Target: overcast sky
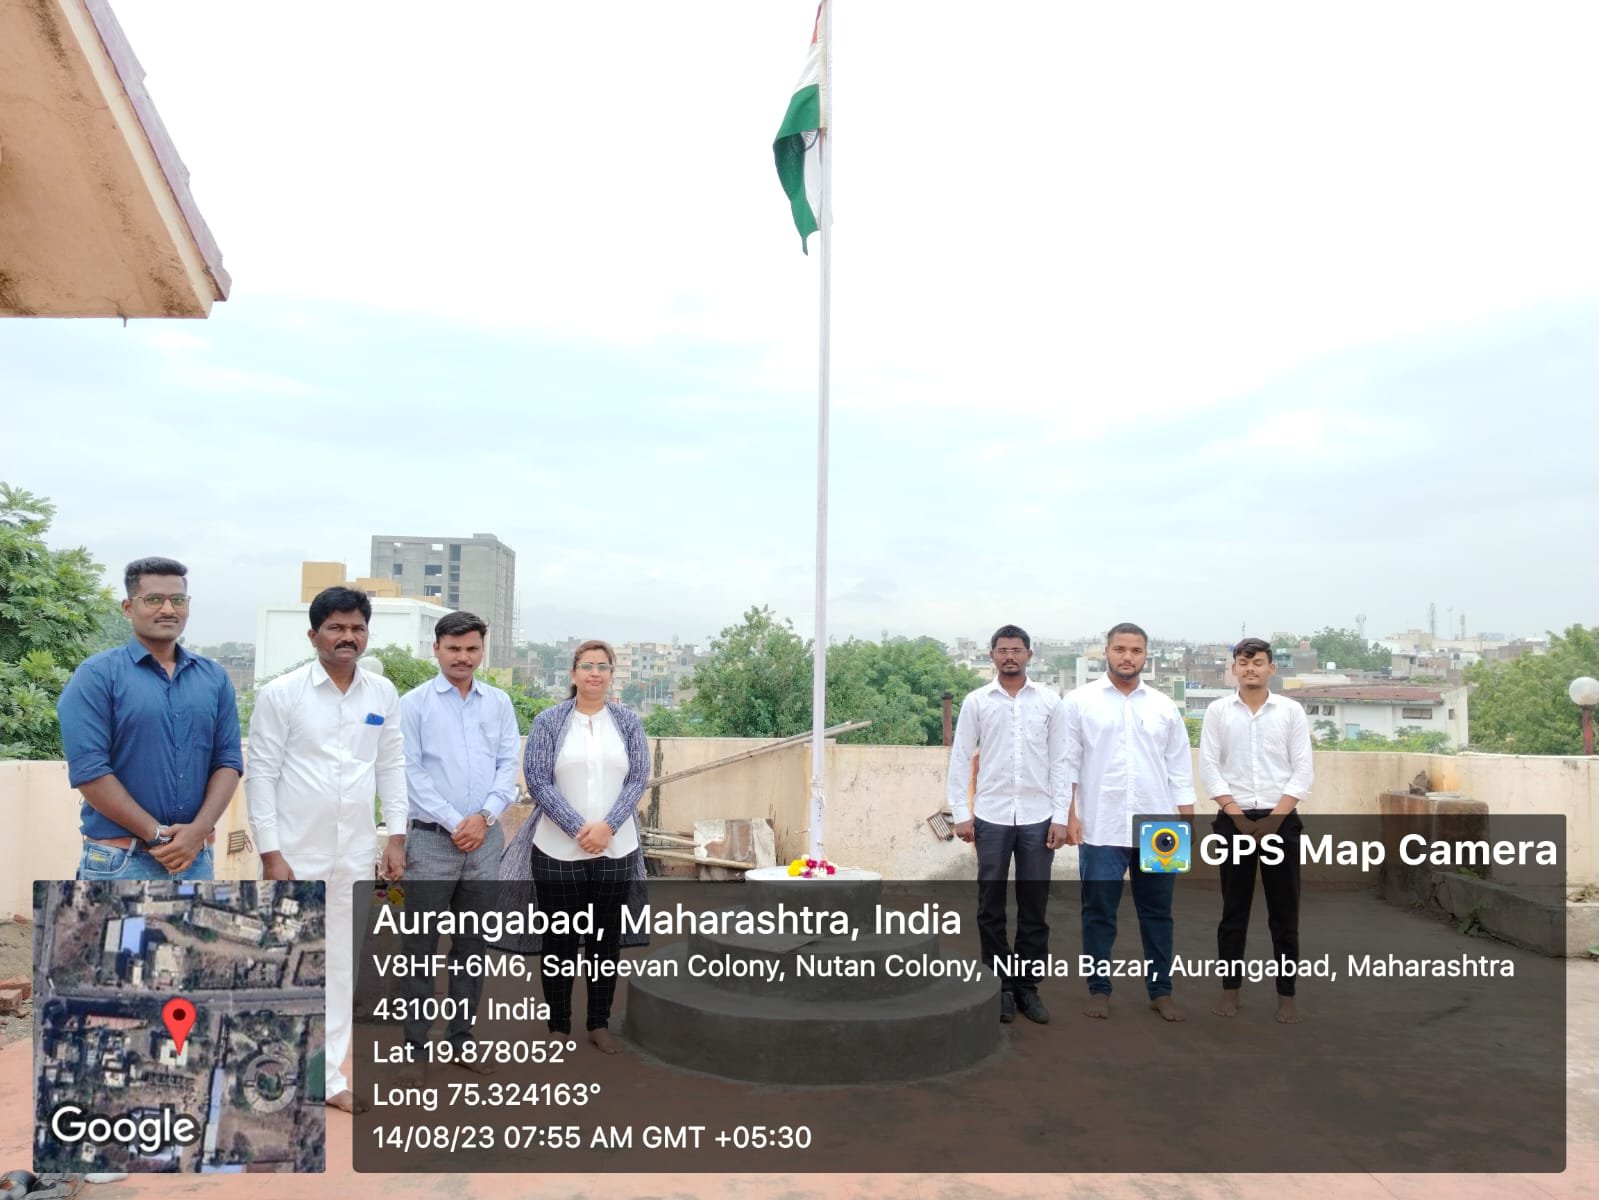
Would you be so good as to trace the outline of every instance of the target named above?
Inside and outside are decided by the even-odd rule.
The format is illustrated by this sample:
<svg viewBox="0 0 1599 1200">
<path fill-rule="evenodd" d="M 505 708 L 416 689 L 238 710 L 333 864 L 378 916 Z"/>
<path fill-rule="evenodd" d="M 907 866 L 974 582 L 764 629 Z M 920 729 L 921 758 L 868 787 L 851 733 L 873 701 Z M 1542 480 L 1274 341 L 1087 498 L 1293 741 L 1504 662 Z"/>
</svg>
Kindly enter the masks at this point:
<svg viewBox="0 0 1599 1200">
<path fill-rule="evenodd" d="M 1012 620 L 1041 636 L 1081 635 L 1131 618 L 1160 636 L 1203 639 L 1353 624 L 1363 612 L 1368 636 L 1437 623 L 1525 635 L 1599 620 L 1599 163 L 1594 4 L 972 4 L 847 0 L 836 14 L 830 632 L 979 637 Z M 56 501 L 55 545 L 83 544 L 116 574 L 129 557 L 166 552 L 191 564 L 191 641 L 253 640 L 257 607 L 297 599 L 302 559 L 338 559 L 364 575 L 371 534 L 497 535 L 516 551 L 522 627 L 528 638 L 703 639 L 763 602 L 809 633 L 813 619 L 817 255 L 802 256 L 769 149 L 804 58 L 812 0 L 592 4 L 218 3 L 213 0 L 115 0 L 234 284 L 206 322 L 0 321 L 0 477 Z"/>
</svg>

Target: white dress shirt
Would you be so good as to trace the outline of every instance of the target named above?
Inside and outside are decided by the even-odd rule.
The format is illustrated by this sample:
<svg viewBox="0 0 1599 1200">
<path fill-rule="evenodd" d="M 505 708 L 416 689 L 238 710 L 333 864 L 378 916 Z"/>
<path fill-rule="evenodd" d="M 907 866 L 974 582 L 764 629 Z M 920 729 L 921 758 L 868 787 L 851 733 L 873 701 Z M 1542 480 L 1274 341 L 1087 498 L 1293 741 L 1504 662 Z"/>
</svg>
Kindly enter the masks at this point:
<svg viewBox="0 0 1599 1200">
<path fill-rule="evenodd" d="M 410 818 L 434 822 L 453 833 L 462 820 L 486 809 L 495 819 L 515 797 L 520 755 L 520 737 L 513 704 L 505 691 L 474 679 L 466 697 L 441 673 L 407 693 L 400 701 Z"/>
<path fill-rule="evenodd" d="M 620 794 L 630 768 L 626 745 L 608 709 L 602 708 L 592 716 L 573 710 L 555 760 L 554 779 L 556 787 L 585 824 L 604 819 Z M 534 835 L 534 845 L 551 858 L 568 861 L 598 857 L 623 858 L 638 849 L 637 820 L 627 820 L 616 830 L 605 850 L 598 856 L 587 853 L 551 819 L 540 820 Z"/>
<path fill-rule="evenodd" d="M 1274 808 L 1286 794 L 1301 803 L 1309 797 L 1313 776 L 1313 757 L 1309 724 L 1302 705 L 1284 696 L 1270 693 L 1258 711 L 1252 712 L 1236 691 L 1231 696 L 1214 701 L 1204 712 L 1200 752 L 1201 779 L 1207 794 L 1213 798 L 1230 794 L 1243 810 Z"/>
<path fill-rule="evenodd" d="M 1139 814 L 1176 815 L 1179 806 L 1194 805 L 1191 756 L 1186 724 L 1170 698 L 1149 688 L 1141 681 L 1131 693 L 1123 695 L 1108 676 L 1073 690 L 1064 701 L 1071 776 L 1077 783 L 1077 810 L 1084 827 L 1084 842 L 1091 845 L 1133 847 L 1133 817 Z"/>
<path fill-rule="evenodd" d="M 381 795 L 384 821 L 390 833 L 405 833 L 408 809 L 399 697 L 392 681 L 359 668 L 348 690 L 341 692 L 317 660 L 266 683 L 258 694 L 250 724 L 246 770 L 246 792 L 251 824 L 260 853 L 280 851 L 298 875 L 313 876 L 326 872 L 334 861 L 362 859 L 376 865 L 377 841 L 373 809 L 374 795 Z"/>
<path fill-rule="evenodd" d="M 1061 700 L 1053 692 L 1028 679 L 1013 698 L 997 679 L 967 695 L 961 706 L 954 735 L 947 780 L 947 797 L 955 822 L 964 822 L 974 815 L 986 822 L 1004 825 L 1027 825 L 1047 821 L 1065 825 L 1070 799 L 1071 777 L 1068 770 L 1066 733 Z M 977 786 L 972 802 L 968 798 L 973 752 L 979 755 Z"/>
</svg>

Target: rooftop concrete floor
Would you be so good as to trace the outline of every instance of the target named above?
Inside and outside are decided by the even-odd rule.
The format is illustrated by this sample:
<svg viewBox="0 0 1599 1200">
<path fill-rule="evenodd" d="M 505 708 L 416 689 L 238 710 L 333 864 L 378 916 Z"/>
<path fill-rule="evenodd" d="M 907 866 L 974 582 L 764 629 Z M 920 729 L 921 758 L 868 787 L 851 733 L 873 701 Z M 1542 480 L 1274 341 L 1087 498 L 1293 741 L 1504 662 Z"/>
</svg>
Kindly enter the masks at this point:
<svg viewBox="0 0 1599 1200">
<path fill-rule="evenodd" d="M 299 1200 L 449 1196 L 465 1200 L 511 1197 L 683 1198 L 712 1195 L 764 1200 L 808 1200 L 821 1197 L 872 1200 L 997 1200 L 1002 1197 L 1177 1197 L 1207 1200 L 1236 1197 L 1281 1200 L 1331 1196 L 1378 1200 L 1417 1200 L 1436 1195 L 1514 1200 L 1550 1197 L 1599 1197 L 1599 962 L 1573 961 L 1567 964 L 1567 1166 L 1561 1174 L 1019 1174 L 475 1174 L 471 1175 L 357 1174 L 351 1168 L 352 1118 L 329 1110 L 326 1173 L 287 1180 L 279 1176 L 144 1176 L 83 1191 L 90 1199 L 163 1195 L 272 1200 L 291 1193 Z M 1043 992 L 1056 1017 L 1043 1028 L 1020 1021 L 1004 1030 L 1006 1045 L 990 1069 L 1012 1073 L 1047 1070 L 1051 1049 L 1135 1047 L 1169 1031 L 1179 1036 L 1208 1036 L 1200 1024 L 1218 1021 L 1208 1013 L 1209 991 L 1178 990 L 1190 1013 L 1190 1028 L 1160 1026 L 1133 996 L 1118 989 L 1118 1009 L 1110 1028 L 1079 1016 L 1080 981 L 1046 981 Z M 32 1046 L 24 1039 L 0 1050 L 0 1169 L 31 1164 Z M 595 1077 L 667 1095 L 674 1084 L 671 1069 L 626 1054 L 596 1063 Z M 1460 939 L 1450 927 L 1407 915 L 1417 951 L 1527 955 L 1492 942 Z M 1246 990 L 1247 1016 L 1261 1025 L 1260 1036 L 1309 1032 L 1318 1010 L 1336 1004 L 1331 995 L 1314 995 L 1312 980 L 1300 989 L 1307 1023 L 1286 1030 L 1270 1028 L 1270 985 Z M 1206 1130 L 1225 1129 L 1199 1096 L 1172 1098 L 1176 1122 Z M 1056 918 L 1068 951 L 1076 953 L 1075 912 Z M 1437 1103 L 1445 1114 L 1462 1079 L 1440 1078 Z M 882 1102 L 863 1093 L 861 1121 L 871 1121 L 870 1106 Z M 1196 950 L 1179 925 L 1179 951 Z M 1123 908 L 1123 940 L 1131 934 L 1130 912 Z M 950 1114 L 934 1110 L 921 1119 L 936 1123 Z M 840 1092 L 840 1105 L 858 1103 L 847 1089 Z M 1356 901 L 1347 898 L 1325 901 L 1339 907 Z M 1507 1127 L 1518 1119 L 1516 1111 L 1505 1112 Z M 647 1119 L 673 1119 L 666 1112 Z"/>
</svg>

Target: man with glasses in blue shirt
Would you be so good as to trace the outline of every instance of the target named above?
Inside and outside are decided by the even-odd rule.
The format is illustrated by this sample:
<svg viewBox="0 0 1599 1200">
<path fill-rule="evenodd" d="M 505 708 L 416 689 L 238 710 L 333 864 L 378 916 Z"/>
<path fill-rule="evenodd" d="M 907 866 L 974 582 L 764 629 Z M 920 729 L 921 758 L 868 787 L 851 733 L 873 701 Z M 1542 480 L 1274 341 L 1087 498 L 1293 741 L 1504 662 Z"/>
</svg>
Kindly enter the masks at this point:
<svg viewBox="0 0 1599 1200">
<path fill-rule="evenodd" d="M 78 879 L 213 879 L 209 838 L 237 789 L 242 769 L 241 739 L 233 687 L 221 665 L 186 650 L 179 642 L 190 614 L 185 565 L 172 559 L 151 557 L 128 563 L 124 578 L 127 598 L 121 603 L 135 634 L 126 645 L 92 656 L 78 667 L 61 695 L 57 710 L 71 783 L 82 795 L 81 827 L 83 842 Z"/>
</svg>

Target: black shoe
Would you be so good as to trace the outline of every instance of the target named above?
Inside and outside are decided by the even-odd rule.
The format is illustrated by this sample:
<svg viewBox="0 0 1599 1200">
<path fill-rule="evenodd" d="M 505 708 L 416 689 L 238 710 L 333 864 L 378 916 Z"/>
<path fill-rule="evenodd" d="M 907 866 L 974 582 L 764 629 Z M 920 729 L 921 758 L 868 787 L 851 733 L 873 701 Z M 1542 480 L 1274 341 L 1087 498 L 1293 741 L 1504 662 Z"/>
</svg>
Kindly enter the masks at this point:
<svg viewBox="0 0 1599 1200">
<path fill-rule="evenodd" d="M 1022 1014 L 1034 1023 L 1044 1024 L 1049 1022 L 1050 1018 L 1049 1013 L 1036 992 L 1030 991 L 1021 994 L 1015 1001 L 1015 1006 L 1019 1008 Z"/>
<path fill-rule="evenodd" d="M 1000 998 L 1000 1023 L 1011 1023 L 1015 1020 L 1017 1008 L 1016 998 L 1010 990 L 1002 990 Z"/>
</svg>

